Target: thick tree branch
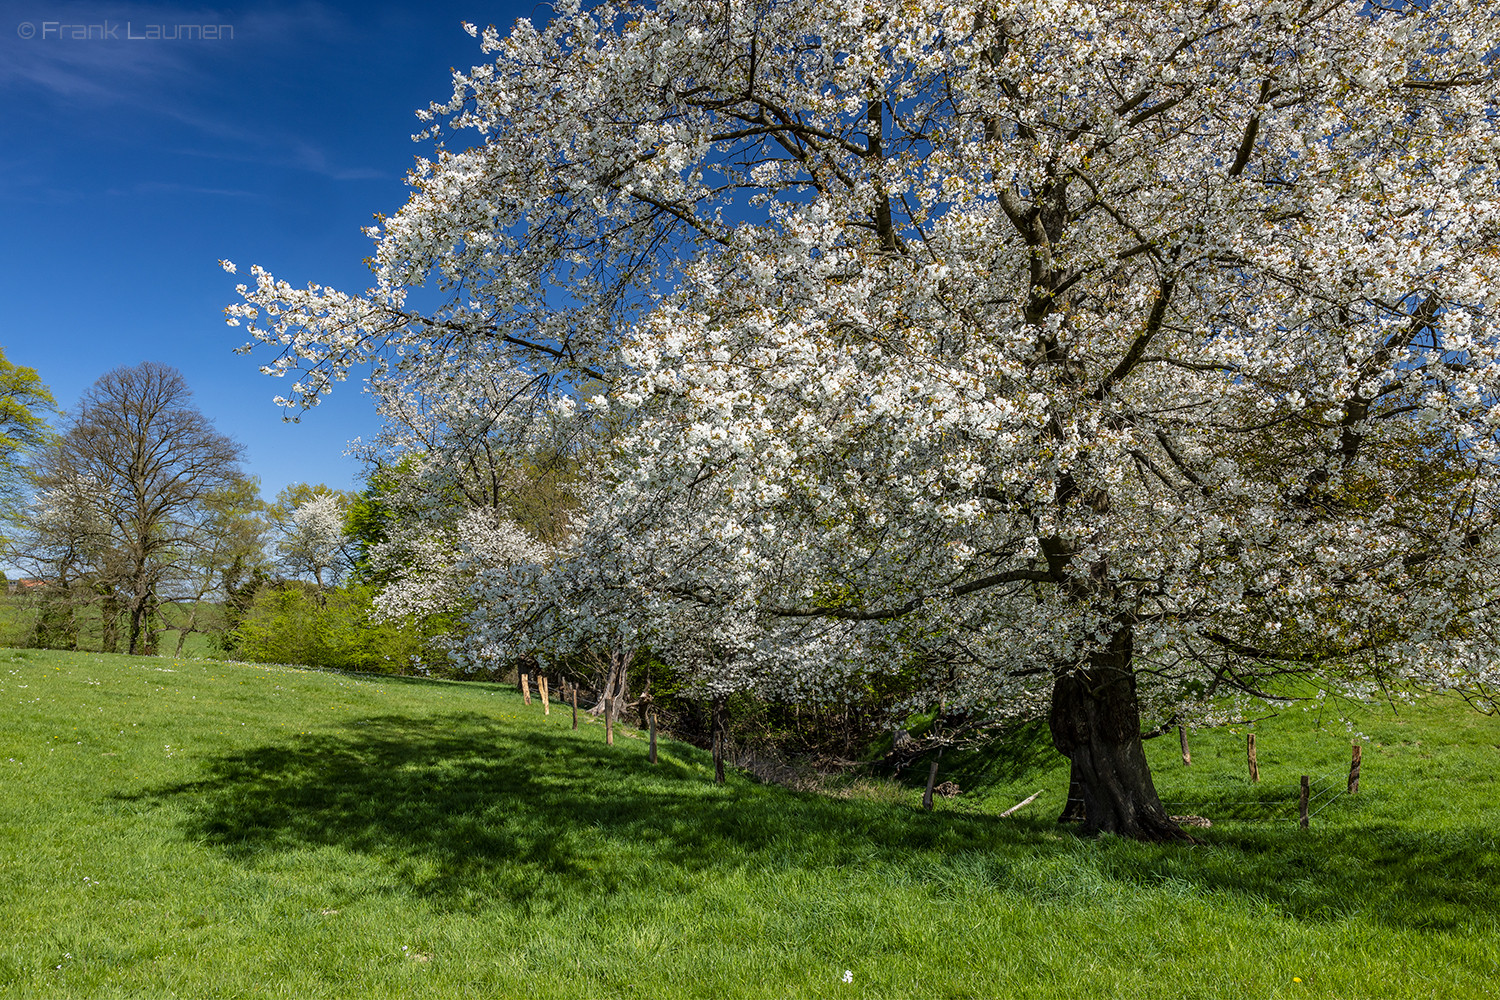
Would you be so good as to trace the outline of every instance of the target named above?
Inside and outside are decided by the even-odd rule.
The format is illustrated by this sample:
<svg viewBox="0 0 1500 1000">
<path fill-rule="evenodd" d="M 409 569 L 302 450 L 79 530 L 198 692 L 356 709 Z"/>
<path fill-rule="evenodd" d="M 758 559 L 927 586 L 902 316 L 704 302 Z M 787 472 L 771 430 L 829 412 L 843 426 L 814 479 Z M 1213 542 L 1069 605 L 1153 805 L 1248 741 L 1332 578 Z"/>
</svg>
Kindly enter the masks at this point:
<svg viewBox="0 0 1500 1000">
<path fill-rule="evenodd" d="M 1116 366 L 1101 382 L 1092 395 L 1095 400 L 1104 400 L 1118 383 L 1128 376 L 1140 361 L 1152 339 L 1161 328 L 1175 285 L 1172 278 L 1163 278 L 1159 286 L 1157 296 L 1144 328 L 1137 336 L 1125 355 Z"/>
</svg>

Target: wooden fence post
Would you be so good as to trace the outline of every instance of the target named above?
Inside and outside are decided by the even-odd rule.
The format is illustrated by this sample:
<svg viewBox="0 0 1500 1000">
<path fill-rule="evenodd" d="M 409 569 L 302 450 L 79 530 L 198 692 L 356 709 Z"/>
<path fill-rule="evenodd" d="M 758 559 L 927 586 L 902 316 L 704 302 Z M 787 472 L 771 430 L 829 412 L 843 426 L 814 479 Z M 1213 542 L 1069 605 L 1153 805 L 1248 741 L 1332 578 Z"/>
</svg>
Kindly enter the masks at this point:
<svg viewBox="0 0 1500 1000">
<path fill-rule="evenodd" d="M 1350 795 L 1358 792 L 1361 767 L 1361 745 L 1357 743 L 1352 743 L 1352 756 L 1348 780 L 1347 790 Z"/>
<path fill-rule="evenodd" d="M 1256 737 L 1253 732 L 1248 734 L 1247 739 L 1247 760 L 1250 780 L 1254 783 L 1258 783 L 1260 778 L 1259 773 L 1256 752 Z"/>
<path fill-rule="evenodd" d="M 1184 726 L 1179 723 L 1178 728 L 1183 765 L 1187 766 L 1191 765 L 1191 755 L 1189 749 L 1188 737 Z"/>
<path fill-rule="evenodd" d="M 570 692 L 572 708 L 572 728 L 577 731 L 578 725 L 577 694 L 577 684 L 570 684 Z"/>
<path fill-rule="evenodd" d="M 1310 793 L 1309 777 L 1302 774 L 1301 779 L 1299 810 L 1299 818 L 1300 826 L 1305 829 L 1309 827 L 1309 812 L 1308 812 Z"/>
<path fill-rule="evenodd" d="M 606 729 L 606 743 L 611 746 L 614 744 L 613 723 L 613 698 L 607 698 L 605 701 L 605 710 L 604 710 Z"/>
<path fill-rule="evenodd" d="M 521 688 L 523 695 L 523 703 L 529 706 L 532 702 L 530 691 L 529 674 L 523 671 L 520 675 Z"/>
<path fill-rule="evenodd" d="M 540 696 L 544 711 L 544 715 L 550 715 L 549 693 L 548 688 L 548 681 L 545 674 L 538 675 L 538 685 Z"/>
<path fill-rule="evenodd" d="M 657 754 L 656 731 L 656 713 L 653 706 L 649 711 L 648 717 L 649 739 L 648 762 L 652 764 L 656 764 L 658 760 Z"/>
</svg>

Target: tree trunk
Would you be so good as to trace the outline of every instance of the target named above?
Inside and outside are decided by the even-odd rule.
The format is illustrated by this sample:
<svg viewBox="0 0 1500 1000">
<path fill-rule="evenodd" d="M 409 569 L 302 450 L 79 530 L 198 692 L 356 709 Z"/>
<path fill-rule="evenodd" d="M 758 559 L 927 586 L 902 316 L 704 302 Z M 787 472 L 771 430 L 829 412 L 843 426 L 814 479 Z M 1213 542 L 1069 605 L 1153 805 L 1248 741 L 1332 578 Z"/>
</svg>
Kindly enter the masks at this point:
<svg viewBox="0 0 1500 1000">
<path fill-rule="evenodd" d="M 1057 821 L 1063 823 L 1083 822 L 1086 818 L 1084 803 L 1084 787 L 1077 764 L 1070 762 L 1070 779 L 1068 795 L 1067 799 Z"/>
<path fill-rule="evenodd" d="M 608 714 L 609 721 L 617 722 L 629 702 L 629 686 L 628 669 L 635 651 L 616 646 L 610 649 L 599 689 L 598 701 L 588 712 L 595 715 Z"/>
<path fill-rule="evenodd" d="M 181 656 L 188 635 L 197 632 L 197 620 L 202 602 L 201 593 L 193 602 L 192 609 L 187 618 L 178 628 L 178 637 L 174 655 Z"/>
<path fill-rule="evenodd" d="M 102 651 L 106 653 L 117 653 L 119 641 L 118 628 L 119 605 L 112 589 L 105 592 L 101 601 L 101 639 Z"/>
<path fill-rule="evenodd" d="M 160 605 L 153 590 L 148 593 L 148 599 L 145 606 L 143 621 L 143 654 L 153 656 L 158 655 L 159 647 Z"/>
<path fill-rule="evenodd" d="M 80 621 L 81 615 L 80 603 L 70 597 L 67 606 L 66 631 L 69 641 L 68 648 L 74 651 L 81 651 L 80 641 L 81 637 Z"/>
<path fill-rule="evenodd" d="M 1054 682 L 1049 722 L 1054 746 L 1071 761 L 1071 776 L 1082 799 L 1084 833 L 1106 832 L 1146 841 L 1191 841 L 1191 837 L 1172 821 L 1162 806 L 1152 780 L 1140 736 L 1140 719 L 1132 661 L 1132 627 L 1122 624 L 1107 648 L 1094 653 L 1087 667 L 1062 674 Z"/>
<path fill-rule="evenodd" d="M 721 785 L 725 784 L 725 757 L 727 737 L 727 714 L 724 696 L 714 698 L 712 711 L 713 723 L 713 738 L 712 742 L 715 773 L 715 783 Z"/>
<path fill-rule="evenodd" d="M 175 655 L 181 656 L 185 645 L 186 638 L 191 634 L 200 633 L 197 623 L 204 596 L 200 594 L 194 601 L 193 608 L 186 621 L 179 626 Z"/>
<path fill-rule="evenodd" d="M 149 619 L 155 599 L 154 586 L 151 581 L 151 571 L 146 556 L 140 553 L 150 551 L 146 538 L 139 542 L 140 551 L 132 555 L 131 572 L 128 579 L 130 595 L 128 609 L 127 654 L 140 655 L 146 652 L 145 646 L 149 638 L 146 634 L 150 627 Z"/>
<path fill-rule="evenodd" d="M 129 610 L 129 620 L 127 638 L 127 655 L 137 655 L 140 650 L 140 643 L 142 636 L 145 611 L 145 601 L 143 596 L 136 596 L 130 601 Z"/>
</svg>

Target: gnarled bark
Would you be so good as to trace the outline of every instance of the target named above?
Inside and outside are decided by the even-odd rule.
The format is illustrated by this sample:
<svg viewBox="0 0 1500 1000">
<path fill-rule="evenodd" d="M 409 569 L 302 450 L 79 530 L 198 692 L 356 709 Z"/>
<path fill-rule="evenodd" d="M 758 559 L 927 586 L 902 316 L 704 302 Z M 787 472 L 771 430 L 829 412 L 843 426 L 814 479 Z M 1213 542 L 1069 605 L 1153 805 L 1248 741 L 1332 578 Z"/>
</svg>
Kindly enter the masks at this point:
<svg viewBox="0 0 1500 1000">
<path fill-rule="evenodd" d="M 588 711 L 591 715 L 606 715 L 611 723 L 618 722 L 630 703 L 628 670 L 634 655 L 634 649 L 614 645 L 603 660 L 597 702 Z"/>
<path fill-rule="evenodd" d="M 1131 661 L 1132 627 L 1121 625 L 1108 646 L 1092 656 L 1087 666 L 1058 675 L 1054 683 L 1049 723 L 1054 746 L 1070 761 L 1073 786 L 1081 795 L 1084 833 L 1109 832 L 1139 840 L 1160 841 L 1188 841 L 1192 840 L 1164 811 L 1153 783 L 1141 741 L 1136 682 Z M 1071 818 L 1067 809 L 1061 819 Z"/>
<path fill-rule="evenodd" d="M 1067 799 L 1057 821 L 1061 823 L 1083 822 L 1086 817 L 1084 802 L 1084 787 L 1077 764 L 1070 762 L 1070 779 Z"/>
</svg>

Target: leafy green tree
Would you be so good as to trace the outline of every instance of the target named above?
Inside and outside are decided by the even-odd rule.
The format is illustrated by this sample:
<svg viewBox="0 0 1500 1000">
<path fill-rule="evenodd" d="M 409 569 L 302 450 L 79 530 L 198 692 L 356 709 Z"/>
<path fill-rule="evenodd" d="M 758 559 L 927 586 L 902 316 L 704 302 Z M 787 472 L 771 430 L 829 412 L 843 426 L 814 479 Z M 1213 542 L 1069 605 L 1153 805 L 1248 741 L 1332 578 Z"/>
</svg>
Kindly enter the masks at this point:
<svg viewBox="0 0 1500 1000">
<path fill-rule="evenodd" d="M 55 409 L 55 401 L 49 389 L 41 380 L 34 368 L 15 365 L 5 357 L 4 349 L 0 347 L 0 513 L 9 519 L 16 513 L 18 504 L 25 491 L 23 468 L 26 453 L 47 439 L 49 428 L 44 415 Z"/>
<path fill-rule="evenodd" d="M 189 634 L 208 633 L 222 637 L 237 620 L 230 622 L 236 589 L 269 567 L 265 544 L 268 532 L 265 503 L 260 498 L 259 479 L 245 476 L 203 499 L 204 516 L 196 543 L 184 555 L 181 579 L 173 589 L 186 612 L 173 627 L 178 633 L 176 651 L 180 655 Z"/>
<path fill-rule="evenodd" d="M 398 515 L 393 503 L 393 496 L 397 488 L 397 473 L 377 465 L 368 470 L 365 487 L 352 498 L 347 509 L 344 529 L 353 553 L 352 572 L 355 578 L 364 582 L 386 582 L 389 574 L 377 572 L 371 560 L 375 546 L 387 540 L 389 530 Z"/>
</svg>

